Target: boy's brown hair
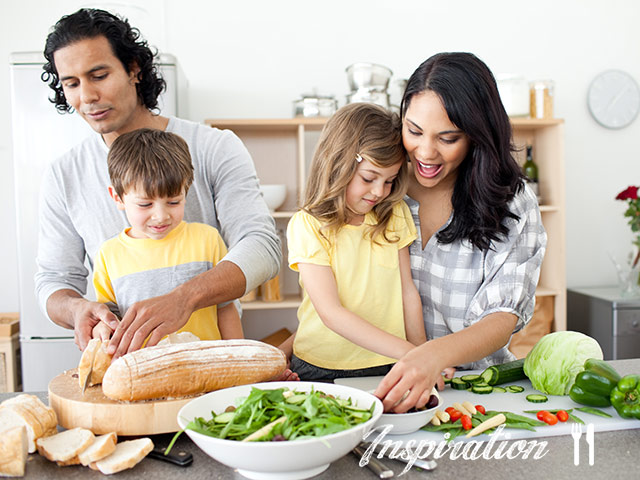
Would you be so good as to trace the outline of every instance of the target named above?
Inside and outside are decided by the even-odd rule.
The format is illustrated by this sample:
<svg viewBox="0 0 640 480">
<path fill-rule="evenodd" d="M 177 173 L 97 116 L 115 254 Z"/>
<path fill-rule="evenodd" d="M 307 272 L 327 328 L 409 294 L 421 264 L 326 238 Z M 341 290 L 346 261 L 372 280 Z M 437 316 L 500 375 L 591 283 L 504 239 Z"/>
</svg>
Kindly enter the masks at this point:
<svg viewBox="0 0 640 480">
<path fill-rule="evenodd" d="M 180 136 L 169 132 L 144 128 L 120 135 L 112 144 L 107 157 L 108 169 L 111 182 L 117 194 L 121 197 L 133 188 L 141 188 L 144 193 L 150 197 L 174 197 L 180 195 L 184 189 L 185 195 L 193 181 L 193 168 L 188 145 Z"/>
</svg>

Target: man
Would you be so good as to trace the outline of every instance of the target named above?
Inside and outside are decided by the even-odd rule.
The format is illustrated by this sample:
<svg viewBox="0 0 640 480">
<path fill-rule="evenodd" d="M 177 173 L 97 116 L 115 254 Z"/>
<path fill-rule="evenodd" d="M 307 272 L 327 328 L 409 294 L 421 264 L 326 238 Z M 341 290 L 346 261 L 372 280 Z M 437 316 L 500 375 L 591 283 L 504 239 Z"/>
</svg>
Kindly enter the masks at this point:
<svg viewBox="0 0 640 480">
<path fill-rule="evenodd" d="M 234 134 L 172 117 L 156 115 L 157 99 L 165 85 L 153 65 L 154 56 L 147 44 L 125 20 L 102 10 L 82 9 L 75 13 L 61 18 L 47 37 L 44 54 L 47 61 L 43 78 L 54 91 L 53 101 L 60 112 L 75 111 L 99 134 L 88 139 L 51 164 L 45 173 L 41 193 L 39 247 L 37 260 L 36 291 L 41 307 L 53 322 L 75 330 L 75 342 L 84 349 L 97 322 L 104 322 L 114 330 L 109 348 L 115 358 L 141 347 L 146 337 L 153 346 L 164 336 L 181 328 L 195 310 L 236 299 L 278 273 L 282 254 L 274 222 L 261 196 L 254 166 L 246 149 Z M 184 220 L 210 224 L 218 229 L 229 247 L 229 253 L 213 268 L 163 295 L 133 304 L 120 321 L 105 305 L 83 299 L 89 273 L 84 264 L 85 256 L 91 265 L 100 245 L 128 226 L 126 219 L 114 206 L 108 194 L 109 179 L 106 160 L 109 146 L 119 135 L 144 127 L 177 133 L 187 141 L 193 160 L 195 179 L 187 197 Z"/>
</svg>

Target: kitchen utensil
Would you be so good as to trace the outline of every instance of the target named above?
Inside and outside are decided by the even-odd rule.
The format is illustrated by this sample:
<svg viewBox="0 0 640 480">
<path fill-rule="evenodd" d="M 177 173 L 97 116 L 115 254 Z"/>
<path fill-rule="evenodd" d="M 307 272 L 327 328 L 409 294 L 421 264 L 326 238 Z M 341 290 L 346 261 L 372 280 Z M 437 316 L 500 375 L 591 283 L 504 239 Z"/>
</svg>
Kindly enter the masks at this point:
<svg viewBox="0 0 640 480">
<path fill-rule="evenodd" d="M 351 91 L 356 91 L 360 89 L 366 89 L 374 91 L 384 92 L 387 88 L 391 77 L 393 73 L 390 69 L 382 65 L 371 63 L 359 62 L 353 64 L 346 68 L 347 77 Z"/>
<path fill-rule="evenodd" d="M 260 185 L 260 189 L 263 195 L 265 201 L 271 212 L 276 210 L 283 205 L 286 196 L 287 190 L 286 185 L 282 184 L 267 184 L 263 185 Z"/>
<path fill-rule="evenodd" d="M 294 109 L 294 116 L 311 117 L 329 117 L 338 109 L 337 100 L 332 96 L 308 95 L 303 95 L 300 99 L 296 99 L 293 103 Z"/>
<path fill-rule="evenodd" d="M 191 453 L 183 451 L 177 451 L 174 449 L 171 450 L 169 454 L 165 455 L 166 448 L 160 447 L 156 447 L 147 455 L 151 458 L 170 463 L 178 466 L 185 467 L 191 465 L 193 461 L 193 457 Z"/>
<path fill-rule="evenodd" d="M 394 477 L 394 472 L 390 469 L 383 463 L 375 457 L 371 456 L 368 460 L 366 466 L 376 474 L 380 479 L 390 478 Z M 356 446 L 352 451 L 355 456 L 361 459 L 365 453 L 365 449 L 363 449 L 359 446 Z"/>
<path fill-rule="evenodd" d="M 88 387 L 90 382 L 91 376 L 93 369 L 93 364 L 91 364 L 89 368 L 89 370 L 86 376 L 84 383 L 82 387 L 82 395 L 84 395 L 87 387 Z"/>
<path fill-rule="evenodd" d="M 82 427 L 92 430 L 96 434 L 103 434 L 114 431 L 120 436 L 129 436 L 148 435 L 175 432 L 180 429 L 176 420 L 177 411 L 194 398 L 122 403 L 110 399 L 104 396 L 100 385 L 88 387 L 83 396 L 78 380 L 77 369 L 70 369 L 52 379 L 49 384 L 48 389 L 50 406 L 56 411 L 59 425 L 67 429 Z"/>
<path fill-rule="evenodd" d="M 414 452 L 408 447 L 404 447 L 397 451 L 392 447 L 386 449 L 382 444 L 378 443 L 373 446 L 373 452 L 376 456 L 382 452 L 385 457 L 390 459 L 399 461 L 406 464 L 412 462 L 412 466 L 418 467 L 428 471 L 434 470 L 437 466 L 437 462 L 434 459 L 420 458 L 413 459 Z M 372 443 L 368 442 L 363 442 L 358 446 L 364 451 L 371 447 Z"/>
<path fill-rule="evenodd" d="M 212 392 L 195 399 L 185 405 L 176 416 L 181 429 L 196 417 L 211 418 L 211 411 L 222 412 L 230 405 L 236 404 L 237 398 L 247 397 L 253 387 L 264 389 L 290 388 L 302 392 L 314 390 L 345 399 L 350 398 L 358 408 L 369 408 L 373 405 L 373 417 L 366 422 L 343 431 L 321 437 L 305 439 L 289 442 L 241 442 L 207 436 L 188 429 L 186 432 L 193 442 L 208 455 L 223 464 L 238 469 L 239 473 L 249 478 L 271 479 L 275 480 L 308 478 L 322 472 L 328 468 L 330 463 L 350 452 L 371 429 L 382 413 L 382 405 L 379 399 L 364 391 L 339 385 L 315 382 L 269 382 L 224 389 Z"/>
<path fill-rule="evenodd" d="M 579 457 L 580 459 L 579 450 L 579 441 L 582 434 L 582 425 L 574 422 L 571 426 L 571 435 L 574 441 L 574 465 L 579 465 Z"/>
<path fill-rule="evenodd" d="M 362 102 L 373 103 L 381 106 L 388 109 L 390 105 L 389 96 L 388 92 L 365 89 L 361 89 L 351 93 L 347 95 L 346 100 L 348 104 L 353 103 Z"/>
<path fill-rule="evenodd" d="M 516 74 L 497 74 L 496 79 L 498 90 L 504 107 L 507 114 L 514 117 L 519 116 L 528 116 L 530 112 L 529 97 L 529 86 L 524 76 Z"/>
<path fill-rule="evenodd" d="M 586 441 L 589 446 L 589 465 L 592 466 L 594 465 L 594 424 L 590 422 L 587 426 L 586 437 Z"/>
</svg>

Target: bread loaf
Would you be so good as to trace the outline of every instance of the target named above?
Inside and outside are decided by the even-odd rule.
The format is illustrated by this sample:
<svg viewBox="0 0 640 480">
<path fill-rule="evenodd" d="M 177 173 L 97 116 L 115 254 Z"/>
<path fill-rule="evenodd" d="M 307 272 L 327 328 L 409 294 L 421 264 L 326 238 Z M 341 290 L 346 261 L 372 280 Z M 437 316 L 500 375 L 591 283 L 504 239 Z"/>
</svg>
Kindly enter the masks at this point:
<svg viewBox="0 0 640 480">
<path fill-rule="evenodd" d="M 16 477 L 25 475 L 25 469 L 28 452 L 28 441 L 26 427 L 23 425 L 8 428 L 0 434 L 0 477 Z"/>
<path fill-rule="evenodd" d="M 150 347 L 127 354 L 113 362 L 105 374 L 102 385 L 103 393 L 111 399 L 125 401 L 134 401 L 168 397 L 174 398 L 203 393 L 227 387 L 271 380 L 283 372 L 286 367 L 286 359 L 284 353 L 276 347 L 254 340 L 227 340 L 205 341 L 171 345 Z"/>
<path fill-rule="evenodd" d="M 80 388 L 84 387 L 88 375 L 90 375 L 88 386 L 92 386 L 100 384 L 107 369 L 111 362 L 112 356 L 107 353 L 108 340 L 103 341 L 97 338 L 94 338 L 90 340 L 82 354 L 78 367 L 78 377 Z"/>
</svg>

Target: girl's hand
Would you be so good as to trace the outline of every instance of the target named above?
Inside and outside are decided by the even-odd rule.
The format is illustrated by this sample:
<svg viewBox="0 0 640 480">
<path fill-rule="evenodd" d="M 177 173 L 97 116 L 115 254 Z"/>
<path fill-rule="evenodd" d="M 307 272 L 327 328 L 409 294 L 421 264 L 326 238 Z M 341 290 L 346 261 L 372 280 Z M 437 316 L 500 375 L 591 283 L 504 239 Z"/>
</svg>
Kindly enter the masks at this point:
<svg viewBox="0 0 640 480">
<path fill-rule="evenodd" d="M 422 408 L 428 401 L 433 387 L 438 381 L 443 382 L 442 375 L 443 367 L 435 360 L 435 356 L 428 353 L 429 341 L 421 346 L 413 349 L 401 358 L 379 384 L 374 394 L 383 401 L 384 411 L 393 411 L 397 413 L 404 413 L 413 407 Z M 446 373 L 452 373 L 448 368 Z M 402 399 L 406 392 L 406 397 Z"/>
</svg>

